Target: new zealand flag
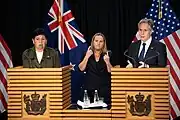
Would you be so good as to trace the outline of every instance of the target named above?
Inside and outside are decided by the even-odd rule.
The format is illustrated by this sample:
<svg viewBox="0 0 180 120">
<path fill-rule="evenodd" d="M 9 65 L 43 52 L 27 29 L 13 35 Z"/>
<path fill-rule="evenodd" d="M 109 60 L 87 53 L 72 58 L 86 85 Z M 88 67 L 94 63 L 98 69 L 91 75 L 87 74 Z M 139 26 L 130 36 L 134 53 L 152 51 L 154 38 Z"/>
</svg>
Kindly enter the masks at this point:
<svg viewBox="0 0 180 120">
<path fill-rule="evenodd" d="M 74 18 L 70 9 L 69 9 L 65 0 L 54 0 L 54 2 L 51 7 L 48 13 L 48 17 L 46 21 L 45 30 L 47 34 L 48 38 L 48 46 L 59 50 L 60 54 L 60 57 L 62 66 L 71 65 L 73 65 L 73 67 L 71 79 L 71 86 L 72 92 L 71 90 L 72 98 L 72 102 L 76 102 L 78 98 L 78 93 L 80 89 L 79 89 L 82 82 L 83 76 L 83 74 L 78 71 L 78 65 L 80 62 L 84 53 L 86 52 L 87 48 L 87 46 L 86 41 L 81 33 L 80 33 Z"/>
</svg>

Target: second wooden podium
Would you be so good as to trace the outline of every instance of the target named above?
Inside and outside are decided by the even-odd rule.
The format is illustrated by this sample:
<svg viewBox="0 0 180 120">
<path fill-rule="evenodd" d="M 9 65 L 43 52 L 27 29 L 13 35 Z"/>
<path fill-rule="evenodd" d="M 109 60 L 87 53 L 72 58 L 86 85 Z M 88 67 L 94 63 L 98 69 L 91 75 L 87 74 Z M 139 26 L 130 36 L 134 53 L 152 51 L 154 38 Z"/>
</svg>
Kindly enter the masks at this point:
<svg viewBox="0 0 180 120">
<path fill-rule="evenodd" d="M 168 68 L 140 68 L 142 69 L 136 68 L 114 68 L 112 69 L 111 78 L 111 95 L 112 105 L 111 109 L 112 113 L 112 118 L 116 119 L 135 120 L 168 120 L 169 118 L 169 79 Z"/>
</svg>

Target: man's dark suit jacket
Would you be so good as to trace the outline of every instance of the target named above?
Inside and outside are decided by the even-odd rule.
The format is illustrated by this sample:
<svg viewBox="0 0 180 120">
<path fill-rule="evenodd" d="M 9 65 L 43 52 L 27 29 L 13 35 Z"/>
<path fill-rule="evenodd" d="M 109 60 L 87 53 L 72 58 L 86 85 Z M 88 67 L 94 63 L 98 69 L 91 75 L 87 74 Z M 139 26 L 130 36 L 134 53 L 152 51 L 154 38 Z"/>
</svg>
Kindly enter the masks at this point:
<svg viewBox="0 0 180 120">
<path fill-rule="evenodd" d="M 39 63 L 37 58 L 36 55 L 35 48 L 33 47 L 24 51 L 22 56 L 23 66 L 25 68 L 59 68 L 60 66 L 60 62 L 58 52 L 52 48 L 48 47 L 47 46 L 44 50 L 43 56 L 41 62 L 42 63 Z"/>
<path fill-rule="evenodd" d="M 152 40 L 145 56 L 143 62 L 144 62 L 150 66 L 151 67 L 165 67 L 167 64 L 167 55 L 166 48 L 165 44 L 162 43 L 157 41 Z M 128 55 L 132 57 L 135 60 L 129 59 L 133 65 L 133 67 L 137 67 L 141 64 L 138 63 L 140 62 L 138 58 L 139 51 L 141 43 L 141 40 L 139 40 L 131 44 L 129 48 L 128 49 Z"/>
</svg>

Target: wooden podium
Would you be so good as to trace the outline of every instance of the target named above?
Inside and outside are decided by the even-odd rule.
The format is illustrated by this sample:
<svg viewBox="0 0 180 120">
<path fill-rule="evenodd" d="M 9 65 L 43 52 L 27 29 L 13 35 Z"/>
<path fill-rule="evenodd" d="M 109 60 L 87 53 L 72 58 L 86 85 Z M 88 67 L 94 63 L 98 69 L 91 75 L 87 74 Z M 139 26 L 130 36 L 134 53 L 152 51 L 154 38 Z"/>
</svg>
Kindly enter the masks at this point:
<svg viewBox="0 0 180 120">
<path fill-rule="evenodd" d="M 168 120 L 169 118 L 169 79 L 168 68 L 140 68 L 142 69 L 136 68 L 112 68 L 111 79 L 111 89 L 112 105 L 111 110 L 113 119 L 117 119 L 136 120 Z"/>
<path fill-rule="evenodd" d="M 8 78 L 9 76 L 8 91 L 9 98 L 8 107 L 8 119 L 11 120 L 62 120 L 118 120 L 168 120 L 169 112 L 169 81 L 168 68 L 144 68 L 140 69 L 136 68 L 112 68 L 111 79 L 111 99 L 112 103 L 110 109 L 84 110 L 71 109 L 70 106 L 72 106 L 70 102 L 71 97 L 70 80 L 70 71 L 69 67 L 63 67 L 65 68 L 38 69 L 18 68 L 8 69 Z M 28 106 L 30 104 L 34 103 L 37 108 L 32 108 L 33 105 L 30 106 L 31 110 Z M 46 102 L 44 102 L 44 98 L 46 98 Z M 46 103 L 45 107 L 42 106 Z"/>
<path fill-rule="evenodd" d="M 67 67 L 57 68 L 40 68 L 42 69 L 34 68 L 31 69 L 27 68 L 14 68 L 8 69 L 8 95 L 9 99 L 8 104 L 8 120 L 44 120 L 57 119 L 61 119 L 62 113 L 61 115 L 62 110 L 67 108 L 71 103 L 71 86 L 70 82 L 71 78 L 71 73 L 70 66 L 65 66 Z"/>
</svg>

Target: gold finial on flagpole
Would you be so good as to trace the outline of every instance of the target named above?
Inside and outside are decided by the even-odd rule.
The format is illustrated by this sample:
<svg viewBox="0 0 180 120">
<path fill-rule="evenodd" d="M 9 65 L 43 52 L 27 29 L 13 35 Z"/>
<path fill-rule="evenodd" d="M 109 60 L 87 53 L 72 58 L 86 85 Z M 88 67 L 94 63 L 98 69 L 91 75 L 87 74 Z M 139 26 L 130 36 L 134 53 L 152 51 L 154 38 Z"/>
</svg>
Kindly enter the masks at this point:
<svg viewBox="0 0 180 120">
<path fill-rule="evenodd" d="M 157 0 L 159 1 L 159 5 L 158 18 L 161 19 L 162 17 L 162 0 Z"/>
</svg>

